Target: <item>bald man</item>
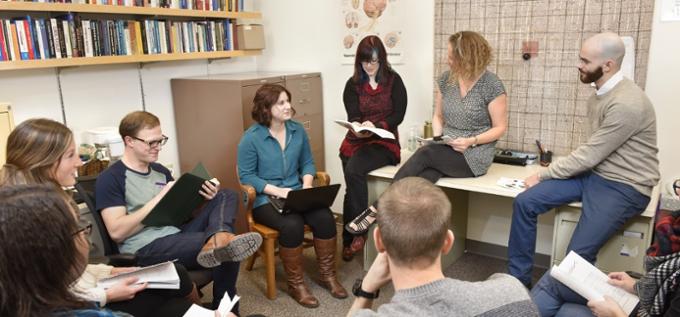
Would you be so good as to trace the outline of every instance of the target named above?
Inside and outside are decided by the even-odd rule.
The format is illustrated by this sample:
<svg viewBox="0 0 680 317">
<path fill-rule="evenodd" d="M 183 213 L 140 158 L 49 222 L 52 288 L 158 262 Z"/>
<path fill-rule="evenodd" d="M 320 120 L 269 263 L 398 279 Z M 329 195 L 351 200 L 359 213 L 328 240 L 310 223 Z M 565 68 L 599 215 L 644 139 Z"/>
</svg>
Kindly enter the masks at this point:
<svg viewBox="0 0 680 317">
<path fill-rule="evenodd" d="M 643 91 L 630 80 L 623 77 L 620 70 L 625 50 L 623 42 L 618 35 L 611 33 L 602 33 L 585 40 L 580 51 L 578 67 L 581 82 L 588 84 L 594 83 L 596 91 L 587 101 L 589 127 L 591 134 L 588 140 L 567 156 L 553 162 L 548 168 L 524 180 L 529 188 L 515 198 L 513 206 L 513 215 L 508 247 L 509 272 L 529 288 L 535 248 L 537 217 L 553 208 L 577 201 L 582 201 L 582 213 L 567 250 L 574 251 L 590 262 L 595 262 L 597 253 L 604 243 L 630 218 L 643 212 L 649 202 L 649 197 L 659 178 L 656 139 L 655 113 L 651 103 Z"/>
</svg>

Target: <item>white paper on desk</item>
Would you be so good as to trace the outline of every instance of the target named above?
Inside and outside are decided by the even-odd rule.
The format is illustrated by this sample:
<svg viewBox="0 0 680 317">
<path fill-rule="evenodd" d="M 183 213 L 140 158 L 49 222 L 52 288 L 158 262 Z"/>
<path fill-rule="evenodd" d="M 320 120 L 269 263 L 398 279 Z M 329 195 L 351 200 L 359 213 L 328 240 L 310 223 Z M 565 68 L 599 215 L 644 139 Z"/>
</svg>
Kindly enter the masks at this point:
<svg viewBox="0 0 680 317">
<path fill-rule="evenodd" d="M 229 298 L 229 294 L 225 292 L 224 296 L 220 302 L 218 307 L 217 312 L 219 312 L 219 316 L 223 317 L 227 316 L 237 302 L 241 298 L 236 294 L 233 299 Z M 187 311 L 183 316 L 186 317 L 216 317 L 215 311 L 193 304 Z"/>
<path fill-rule="evenodd" d="M 147 288 L 152 289 L 180 289 L 180 280 L 174 265 L 171 261 L 141 268 L 137 270 L 120 274 L 107 278 L 103 278 L 97 282 L 97 287 L 107 289 L 129 277 L 138 277 L 137 285 L 146 282 L 148 282 Z"/>
<path fill-rule="evenodd" d="M 508 189 L 520 191 L 525 189 L 525 185 L 524 180 L 509 178 L 505 177 L 501 177 L 497 182 L 497 185 Z"/>
<path fill-rule="evenodd" d="M 559 266 L 553 266 L 549 274 L 574 291 L 588 300 L 603 300 L 605 294 L 617 302 L 626 314 L 629 315 L 639 301 L 638 297 L 608 283 L 609 277 L 601 271 L 574 252 L 572 250 L 562 261 Z"/>
</svg>

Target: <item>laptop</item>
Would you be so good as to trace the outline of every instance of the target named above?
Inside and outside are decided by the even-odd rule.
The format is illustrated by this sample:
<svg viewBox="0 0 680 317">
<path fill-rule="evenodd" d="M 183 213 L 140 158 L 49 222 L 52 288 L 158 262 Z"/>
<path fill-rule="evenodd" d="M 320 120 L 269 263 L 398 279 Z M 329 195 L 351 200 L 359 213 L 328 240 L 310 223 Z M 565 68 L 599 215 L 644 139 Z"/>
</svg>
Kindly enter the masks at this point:
<svg viewBox="0 0 680 317">
<path fill-rule="evenodd" d="M 272 206 L 281 214 L 296 213 L 303 213 L 309 210 L 331 207 L 336 197 L 340 187 L 340 184 L 332 184 L 332 185 L 295 190 L 290 191 L 286 199 L 270 196 L 267 197 Z"/>
</svg>

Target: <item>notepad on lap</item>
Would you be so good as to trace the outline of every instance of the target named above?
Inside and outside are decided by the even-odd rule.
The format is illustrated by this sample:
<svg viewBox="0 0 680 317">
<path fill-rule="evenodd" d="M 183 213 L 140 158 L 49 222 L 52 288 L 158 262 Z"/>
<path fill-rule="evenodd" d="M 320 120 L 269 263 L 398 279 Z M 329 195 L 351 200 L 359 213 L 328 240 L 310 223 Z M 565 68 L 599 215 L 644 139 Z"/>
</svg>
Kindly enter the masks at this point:
<svg viewBox="0 0 680 317">
<path fill-rule="evenodd" d="M 204 202 L 205 198 L 198 193 L 206 179 L 218 185 L 217 179 L 211 179 L 205 167 L 199 162 L 192 171 L 181 176 L 146 217 L 141 222 L 147 226 L 178 226 L 186 222 L 191 216 L 192 212 Z"/>
<path fill-rule="evenodd" d="M 553 266 L 550 272 L 550 275 L 574 291 L 588 300 L 603 300 L 605 294 L 617 302 L 626 314 L 629 315 L 639 301 L 638 297 L 608 283 L 609 277 L 601 271 L 571 250 L 568 255 L 563 259 L 559 266 Z"/>
<path fill-rule="evenodd" d="M 97 282 L 97 287 L 100 288 L 107 289 L 124 280 L 131 277 L 136 277 L 139 279 L 135 284 L 148 283 L 147 288 L 152 289 L 180 289 L 180 280 L 175 267 L 172 262 L 169 261 L 158 264 L 141 268 L 137 270 L 120 274 L 107 278 L 103 278 Z"/>
</svg>

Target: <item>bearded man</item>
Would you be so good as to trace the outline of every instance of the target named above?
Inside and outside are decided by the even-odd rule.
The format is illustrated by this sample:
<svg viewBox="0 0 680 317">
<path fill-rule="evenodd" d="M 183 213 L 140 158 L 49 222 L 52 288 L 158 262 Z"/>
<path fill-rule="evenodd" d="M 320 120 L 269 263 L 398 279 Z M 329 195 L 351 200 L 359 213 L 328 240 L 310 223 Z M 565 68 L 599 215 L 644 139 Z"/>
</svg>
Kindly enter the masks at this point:
<svg viewBox="0 0 680 317">
<path fill-rule="evenodd" d="M 578 201 L 582 202 L 582 213 L 566 252 L 573 250 L 591 263 L 595 262 L 598 251 L 608 240 L 630 218 L 643 212 L 648 204 L 652 190 L 659 180 L 655 111 L 649 99 L 635 83 L 623 76 L 620 70 L 625 52 L 624 44 L 618 35 L 611 33 L 600 33 L 586 40 L 580 50 L 578 67 L 581 82 L 594 85 L 597 90 L 587 101 L 589 126 L 591 134 L 588 140 L 568 155 L 554 162 L 547 168 L 525 180 L 527 189 L 516 197 L 513 204 L 513 215 L 508 247 L 509 273 L 519 279 L 525 286 L 530 287 L 536 238 L 537 217 L 556 207 Z"/>
</svg>

